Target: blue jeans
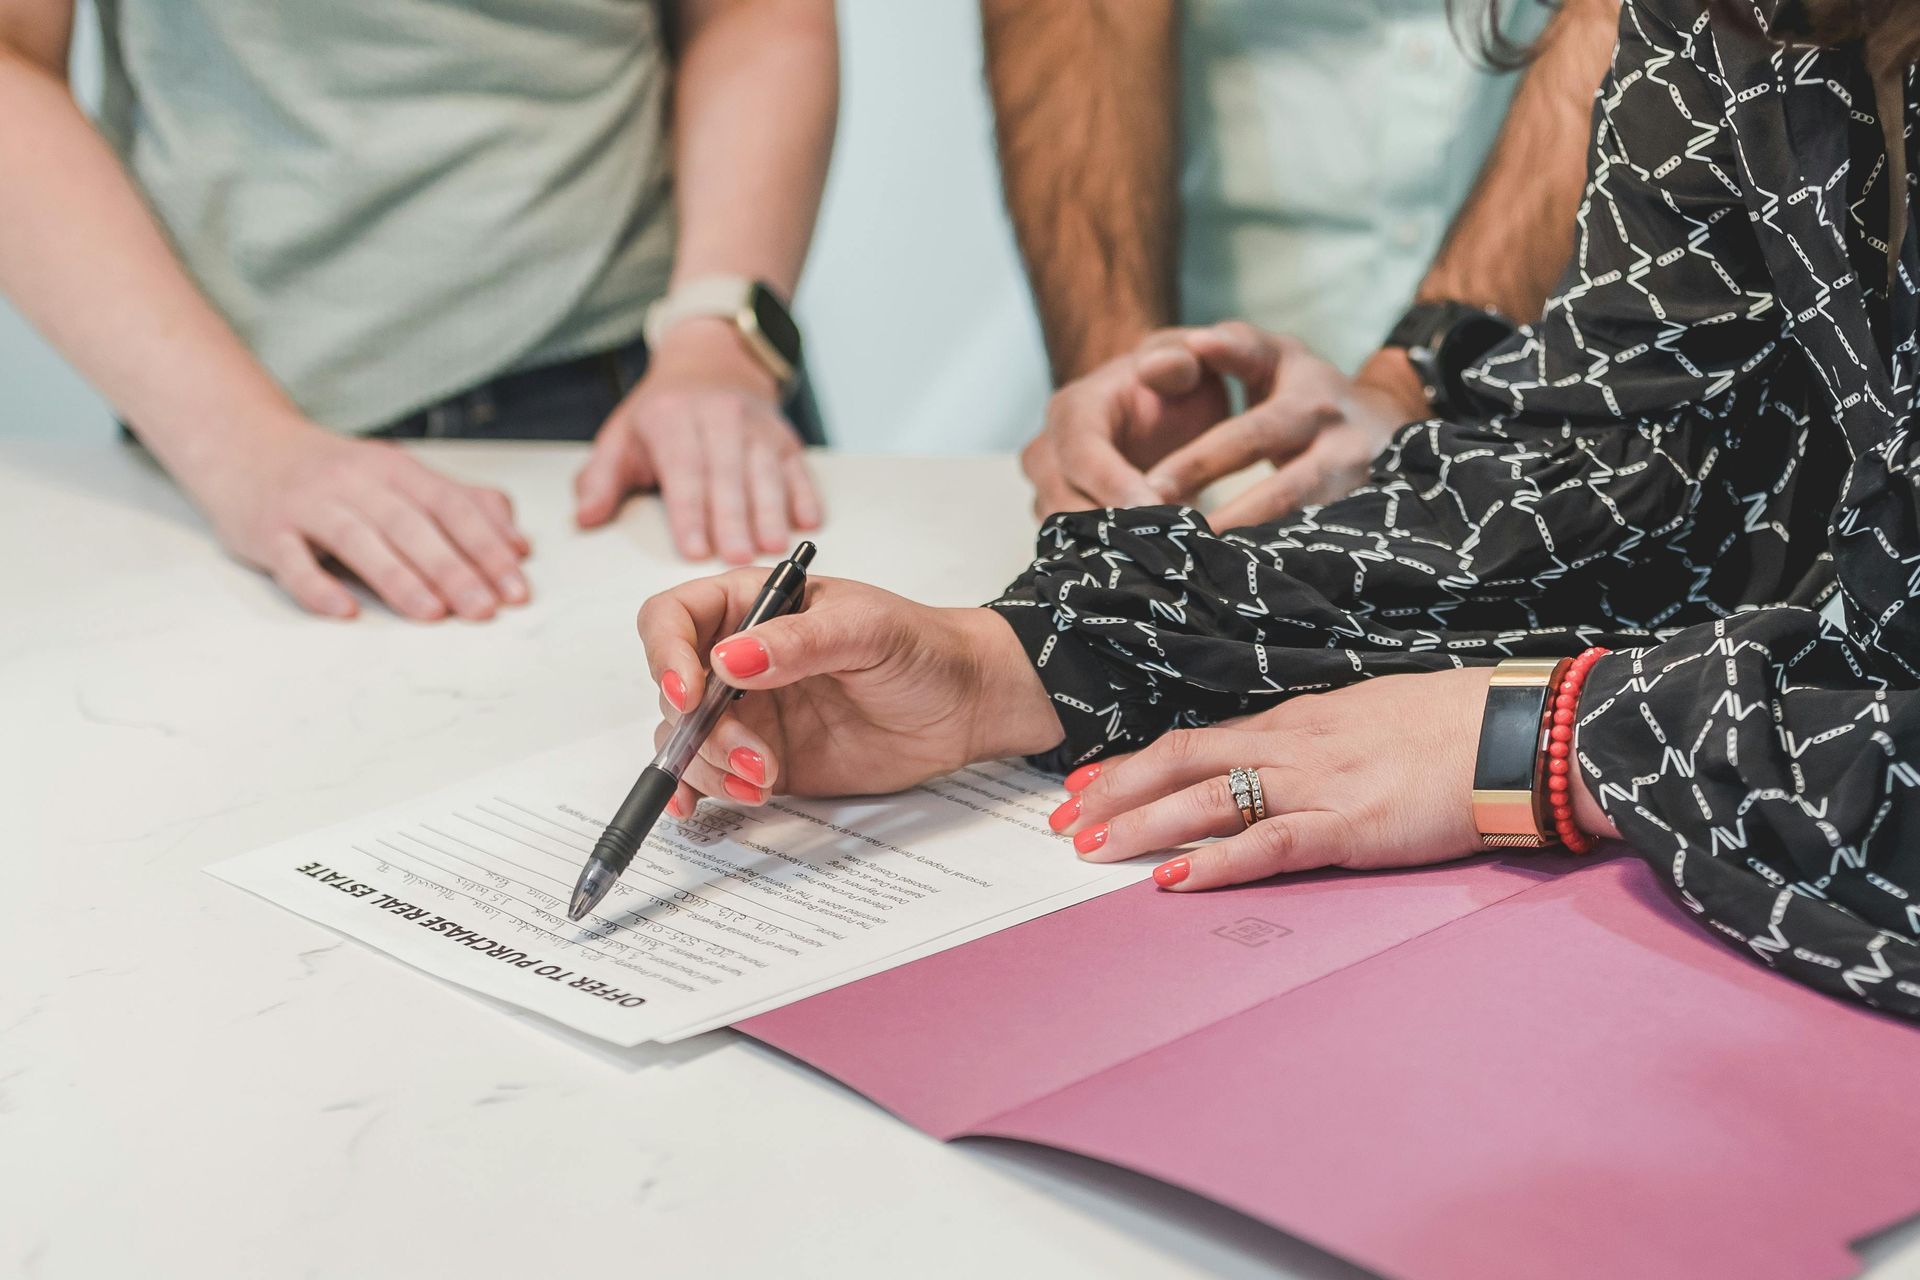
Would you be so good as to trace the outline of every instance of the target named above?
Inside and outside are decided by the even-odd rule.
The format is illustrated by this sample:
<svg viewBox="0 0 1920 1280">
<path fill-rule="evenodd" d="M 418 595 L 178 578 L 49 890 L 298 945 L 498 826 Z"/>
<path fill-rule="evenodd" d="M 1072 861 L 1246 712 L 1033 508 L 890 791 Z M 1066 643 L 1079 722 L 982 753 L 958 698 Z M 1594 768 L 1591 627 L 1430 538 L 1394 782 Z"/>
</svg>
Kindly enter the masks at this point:
<svg viewBox="0 0 1920 1280">
<path fill-rule="evenodd" d="M 506 374 L 456 394 L 369 434 L 382 439 L 590 440 L 646 370 L 649 355 L 643 341 L 637 339 L 625 346 L 555 364 Z M 825 443 L 817 407 L 803 374 L 784 408 L 790 420 L 809 445 Z"/>
</svg>

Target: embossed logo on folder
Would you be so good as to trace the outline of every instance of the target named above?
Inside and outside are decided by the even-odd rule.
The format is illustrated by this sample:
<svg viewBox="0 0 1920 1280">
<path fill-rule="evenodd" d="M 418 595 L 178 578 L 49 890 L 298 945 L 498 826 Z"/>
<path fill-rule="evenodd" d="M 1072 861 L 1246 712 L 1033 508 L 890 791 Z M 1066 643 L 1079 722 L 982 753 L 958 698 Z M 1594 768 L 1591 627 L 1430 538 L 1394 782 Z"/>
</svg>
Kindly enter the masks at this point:
<svg viewBox="0 0 1920 1280">
<path fill-rule="evenodd" d="M 1289 928 L 1254 917 L 1244 917 L 1235 923 L 1218 927 L 1211 931 L 1216 935 L 1250 947 L 1261 946 L 1274 939 L 1285 936 L 1291 932 Z"/>
</svg>

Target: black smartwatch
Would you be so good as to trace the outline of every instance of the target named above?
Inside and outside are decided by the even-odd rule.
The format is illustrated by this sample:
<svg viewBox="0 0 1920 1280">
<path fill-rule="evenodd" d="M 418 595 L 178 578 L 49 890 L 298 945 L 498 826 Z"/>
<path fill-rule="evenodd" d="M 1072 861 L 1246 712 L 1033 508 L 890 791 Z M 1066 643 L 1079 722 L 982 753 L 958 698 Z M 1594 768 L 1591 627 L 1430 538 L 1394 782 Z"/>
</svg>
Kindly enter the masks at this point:
<svg viewBox="0 0 1920 1280">
<path fill-rule="evenodd" d="M 1518 331 L 1518 325 L 1498 312 L 1456 301 L 1415 303 L 1393 328 L 1384 345 L 1404 349 L 1426 392 L 1431 412 L 1444 417 L 1465 405 L 1467 393 L 1462 376 L 1465 370 Z"/>
</svg>

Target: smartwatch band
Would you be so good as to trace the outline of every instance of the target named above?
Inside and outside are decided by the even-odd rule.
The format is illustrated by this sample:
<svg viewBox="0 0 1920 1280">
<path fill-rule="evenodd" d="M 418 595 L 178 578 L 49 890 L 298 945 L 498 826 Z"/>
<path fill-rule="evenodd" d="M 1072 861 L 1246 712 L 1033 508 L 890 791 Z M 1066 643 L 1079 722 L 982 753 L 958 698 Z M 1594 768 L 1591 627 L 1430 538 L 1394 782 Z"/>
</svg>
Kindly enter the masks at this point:
<svg viewBox="0 0 1920 1280">
<path fill-rule="evenodd" d="M 643 325 L 648 346 L 658 346 L 662 337 L 676 325 L 695 318 L 720 318 L 733 325 L 752 354 L 766 368 L 784 394 L 793 385 L 801 360 L 801 337 L 783 300 L 765 283 L 743 276 L 711 275 L 684 282 L 650 308 Z"/>
<path fill-rule="evenodd" d="M 1563 658 L 1504 659 L 1494 669 L 1488 690 L 1476 759 L 1472 798 L 1474 820 L 1484 848 L 1543 848 L 1558 842 L 1540 776 L 1551 719 L 1550 696 L 1570 660 Z"/>
<path fill-rule="evenodd" d="M 1465 371 L 1519 330 L 1513 322 L 1496 311 L 1456 301 L 1429 301 L 1414 304 L 1396 324 L 1382 345 L 1404 349 L 1424 389 L 1432 413 L 1446 417 L 1466 402 L 1468 390 L 1464 381 Z"/>
</svg>

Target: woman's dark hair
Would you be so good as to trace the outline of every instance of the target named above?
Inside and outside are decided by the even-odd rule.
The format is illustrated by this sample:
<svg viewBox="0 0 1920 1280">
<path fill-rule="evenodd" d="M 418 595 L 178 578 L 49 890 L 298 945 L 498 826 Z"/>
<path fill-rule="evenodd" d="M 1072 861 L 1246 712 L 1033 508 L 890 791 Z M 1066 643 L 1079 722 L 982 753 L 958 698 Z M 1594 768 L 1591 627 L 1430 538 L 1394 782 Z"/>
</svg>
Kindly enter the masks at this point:
<svg viewBox="0 0 1920 1280">
<path fill-rule="evenodd" d="M 1537 42 L 1516 40 L 1508 34 L 1507 19 L 1512 7 L 1508 0 L 1447 0 L 1447 18 L 1455 38 L 1470 57 L 1490 68 L 1501 71 L 1517 70 L 1531 62 L 1537 52 Z M 1561 0 L 1520 0 L 1520 3 L 1537 3 L 1549 8 L 1557 8 Z"/>
</svg>

